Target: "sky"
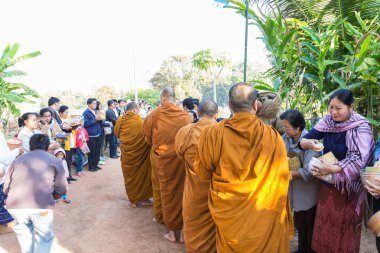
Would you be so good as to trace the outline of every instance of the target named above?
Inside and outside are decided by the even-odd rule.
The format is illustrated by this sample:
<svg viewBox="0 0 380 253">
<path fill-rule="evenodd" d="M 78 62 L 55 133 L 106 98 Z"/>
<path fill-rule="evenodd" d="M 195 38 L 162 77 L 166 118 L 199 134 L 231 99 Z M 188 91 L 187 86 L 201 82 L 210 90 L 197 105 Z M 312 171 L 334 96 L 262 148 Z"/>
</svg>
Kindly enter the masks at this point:
<svg viewBox="0 0 380 253">
<path fill-rule="evenodd" d="M 67 0 L 63 1 L 51 0 L 11 0 L 0 2 L 1 20 L 0 50 L 3 50 L 7 43 L 21 43 L 19 55 L 41 50 L 42 56 L 17 64 L 17 68 L 26 71 L 29 75 L 20 80 L 42 94 L 48 91 L 58 89 L 69 89 L 84 91 L 104 85 L 112 86 L 125 91 L 130 90 L 136 80 L 137 88 L 148 88 L 150 79 L 159 68 L 162 61 L 173 55 L 191 55 L 200 50 L 209 49 L 216 53 L 226 52 L 234 62 L 242 62 L 244 58 L 244 18 L 231 10 L 217 7 L 213 0 L 110 0 L 106 1 L 94 0 Z M 257 28 L 250 26 L 249 31 L 248 59 L 255 65 L 260 64 L 267 65 L 266 53 Z"/>
</svg>

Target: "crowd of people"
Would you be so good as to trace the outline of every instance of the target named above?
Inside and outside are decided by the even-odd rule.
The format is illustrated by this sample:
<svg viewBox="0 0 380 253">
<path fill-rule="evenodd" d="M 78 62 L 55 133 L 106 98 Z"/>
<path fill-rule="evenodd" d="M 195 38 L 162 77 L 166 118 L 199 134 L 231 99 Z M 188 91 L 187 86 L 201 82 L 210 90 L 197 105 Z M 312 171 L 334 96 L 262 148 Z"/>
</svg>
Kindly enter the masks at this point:
<svg viewBox="0 0 380 253">
<path fill-rule="evenodd" d="M 19 118 L 20 131 L 16 137 L 22 141 L 22 147 L 10 150 L 0 130 L 0 224 L 12 224 L 23 252 L 49 252 L 54 238 L 52 226 L 55 202 L 62 198 L 64 202 L 70 203 L 68 184 L 84 176 L 84 164 L 86 159 L 90 173 L 101 170 L 101 165 L 105 163 L 104 150 L 109 146 L 109 158 L 116 159 L 120 158 L 125 188 L 131 207 L 153 206 L 153 222 L 166 225 L 167 231 L 162 237 L 170 242 L 185 243 L 187 252 L 290 252 L 290 242 L 297 229 L 298 239 L 298 252 L 342 253 L 359 252 L 365 198 L 367 193 L 374 196 L 375 212 L 380 208 L 380 185 L 362 186 L 359 172 L 380 159 L 380 142 L 375 145 L 371 125 L 367 119 L 353 110 L 354 98 L 351 91 L 342 89 L 334 92 L 329 98 L 328 115 L 318 121 L 308 133 L 304 116 L 297 109 L 281 110 L 281 98 L 274 92 L 259 92 L 247 83 L 237 83 L 229 91 L 229 107 L 232 115 L 227 119 L 218 118 L 218 105 L 212 100 L 200 100 L 189 97 L 178 103 L 173 88 L 163 88 L 160 93 L 160 101 L 154 110 L 143 101 L 136 102 L 109 99 L 105 112 L 96 98 L 88 98 L 87 108 L 80 117 L 69 116 L 69 107 L 60 104 L 59 99 L 52 97 L 48 102 L 49 107 L 41 109 L 40 113 L 26 113 Z M 313 163 L 314 159 L 330 153 L 337 159 L 334 163 Z M 330 175 L 331 181 L 320 180 Z M 376 238 L 377 246 L 380 250 L 380 239 Z M 73 174 L 73 160 L 76 168 Z"/>
<path fill-rule="evenodd" d="M 114 128 L 117 118 L 125 113 L 126 101 L 112 99 L 107 102 L 108 108 L 104 111 L 99 101 L 94 98 L 87 99 L 87 108 L 82 115 L 69 115 L 69 107 L 61 104 L 60 98 L 52 97 L 48 101 L 48 107 L 42 109 L 38 112 L 26 112 L 18 118 L 18 127 L 14 133 L 16 140 L 20 141 L 20 146 L 10 148 L 4 136 L 4 132 L 1 123 L 0 140 L 0 147 L 2 152 L 0 158 L 0 220 L 0 228 L 6 229 L 13 228 L 19 240 L 22 252 L 48 252 L 52 245 L 54 236 L 52 226 L 54 205 L 61 199 L 66 203 L 71 203 L 68 193 L 68 185 L 85 175 L 84 166 L 88 164 L 88 171 L 93 172 L 100 170 L 106 159 L 104 153 L 107 143 L 109 147 L 109 159 L 119 159 L 119 140 L 115 137 Z"/>
</svg>

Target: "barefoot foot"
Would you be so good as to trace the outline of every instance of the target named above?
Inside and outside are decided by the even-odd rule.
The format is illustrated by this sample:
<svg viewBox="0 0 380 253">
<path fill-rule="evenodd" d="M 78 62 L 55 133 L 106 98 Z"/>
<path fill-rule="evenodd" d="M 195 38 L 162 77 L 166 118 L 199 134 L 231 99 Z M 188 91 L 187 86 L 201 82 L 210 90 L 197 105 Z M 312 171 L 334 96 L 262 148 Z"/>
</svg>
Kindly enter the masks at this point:
<svg viewBox="0 0 380 253">
<path fill-rule="evenodd" d="M 180 235 L 180 241 L 178 242 L 182 243 L 185 243 L 185 238 L 184 237 L 183 230 L 181 230 Z"/>
<path fill-rule="evenodd" d="M 170 231 L 164 234 L 165 239 L 166 239 L 171 242 L 174 243 L 176 242 L 176 239 L 174 231 Z"/>
</svg>

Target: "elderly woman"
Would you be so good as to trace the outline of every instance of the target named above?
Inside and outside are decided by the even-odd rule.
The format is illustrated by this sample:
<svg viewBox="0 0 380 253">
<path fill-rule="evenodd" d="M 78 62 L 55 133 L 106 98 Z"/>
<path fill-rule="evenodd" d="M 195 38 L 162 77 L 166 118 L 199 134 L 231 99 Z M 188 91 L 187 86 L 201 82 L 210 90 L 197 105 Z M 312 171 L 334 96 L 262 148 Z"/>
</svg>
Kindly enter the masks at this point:
<svg viewBox="0 0 380 253">
<path fill-rule="evenodd" d="M 11 164 L 15 158 L 21 154 L 22 154 L 22 150 L 21 148 L 17 148 L 12 150 L 9 149 L 4 137 L 3 132 L 3 126 L 1 122 L 0 123 L 0 155 L 1 153 L 0 160 L 0 226 L 5 225 L 13 221 L 12 217 L 4 207 L 5 195 L 3 192 L 3 186 L 5 178 L 5 175 Z"/>
<path fill-rule="evenodd" d="M 298 252 L 313 252 L 311 248 L 314 222 L 316 211 L 317 194 L 319 189 L 319 181 L 310 174 L 308 168 L 310 160 L 314 157 L 320 156 L 320 153 L 312 150 L 302 150 L 299 146 L 300 139 L 308 133 L 305 129 L 305 120 L 303 116 L 299 111 L 291 109 L 286 111 L 280 115 L 281 123 L 285 131 L 283 138 L 288 155 L 288 157 L 294 157 L 291 159 L 297 159 L 301 162 L 299 167 L 297 163 L 290 164 L 292 177 L 292 180 L 289 186 L 289 195 L 294 212 L 295 224 L 298 234 Z"/>
<path fill-rule="evenodd" d="M 326 153 L 331 151 L 337 159 L 339 163 L 333 164 L 323 163 L 314 169 L 319 176 L 333 174 L 334 184 L 322 183 L 318 195 L 316 216 L 313 236 L 312 249 L 317 252 L 327 252 L 334 253 L 343 252 L 347 253 L 354 252 L 359 252 L 360 246 L 361 226 L 363 211 L 363 201 L 365 197 L 365 192 L 360 180 L 360 170 L 366 167 L 370 159 L 374 143 L 371 125 L 364 117 L 353 111 L 354 96 L 350 90 L 341 89 L 336 91 L 330 96 L 329 103 L 329 115 L 320 120 L 314 128 L 306 135 L 301 140 L 300 144 L 303 149 L 320 150 L 319 140 L 323 139 L 323 152 Z"/>
</svg>

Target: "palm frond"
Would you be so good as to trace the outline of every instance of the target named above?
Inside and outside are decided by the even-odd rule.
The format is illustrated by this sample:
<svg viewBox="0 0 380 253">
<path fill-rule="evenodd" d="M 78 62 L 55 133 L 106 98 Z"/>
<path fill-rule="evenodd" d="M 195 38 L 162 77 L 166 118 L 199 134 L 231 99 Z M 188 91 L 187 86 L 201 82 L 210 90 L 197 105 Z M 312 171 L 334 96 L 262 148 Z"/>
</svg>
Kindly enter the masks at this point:
<svg viewBox="0 0 380 253">
<path fill-rule="evenodd" d="M 380 11 L 380 0 L 257 0 L 258 5 L 264 7 L 267 12 L 277 6 L 279 7 L 285 17 L 302 19 L 303 20 L 307 20 L 313 24 L 317 24 L 321 23 L 328 24 L 333 19 L 338 17 L 345 19 L 351 23 L 359 25 L 354 12 L 360 12 L 362 18 L 370 20 L 379 15 Z M 271 5 L 271 8 L 267 7 Z"/>
</svg>

